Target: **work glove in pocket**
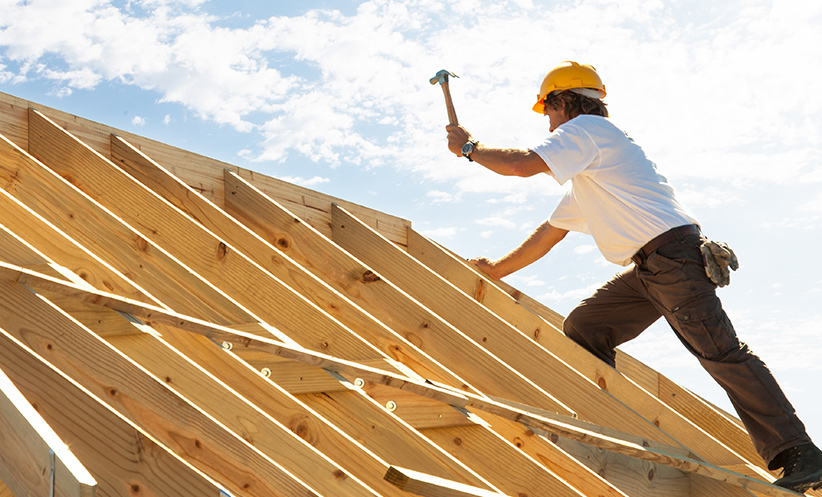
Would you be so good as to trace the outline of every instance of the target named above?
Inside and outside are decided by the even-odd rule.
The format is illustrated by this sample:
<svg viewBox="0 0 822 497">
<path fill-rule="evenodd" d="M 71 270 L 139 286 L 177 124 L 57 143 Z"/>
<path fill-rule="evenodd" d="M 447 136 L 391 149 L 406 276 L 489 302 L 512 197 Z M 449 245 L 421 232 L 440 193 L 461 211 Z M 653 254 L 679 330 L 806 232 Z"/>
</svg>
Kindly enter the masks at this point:
<svg viewBox="0 0 822 497">
<path fill-rule="evenodd" d="M 739 265 L 737 257 L 731 248 L 724 242 L 705 241 L 700 247 L 705 265 L 705 271 L 708 276 L 717 286 L 722 287 L 727 286 L 730 282 L 730 271 L 738 269 Z"/>
</svg>

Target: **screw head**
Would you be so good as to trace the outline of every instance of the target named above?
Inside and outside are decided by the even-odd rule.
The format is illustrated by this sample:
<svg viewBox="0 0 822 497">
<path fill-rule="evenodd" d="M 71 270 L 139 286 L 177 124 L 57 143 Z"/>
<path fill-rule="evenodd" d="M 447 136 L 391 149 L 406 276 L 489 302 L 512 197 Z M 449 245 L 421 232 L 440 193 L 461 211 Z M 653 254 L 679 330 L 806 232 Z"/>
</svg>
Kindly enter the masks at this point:
<svg viewBox="0 0 822 497">
<path fill-rule="evenodd" d="M 269 378 L 271 377 L 271 372 L 270 368 L 266 367 L 263 367 L 260 372 L 264 377 Z"/>
<path fill-rule="evenodd" d="M 223 342 L 222 344 L 222 348 L 229 351 L 232 350 L 233 346 L 233 344 L 229 342 Z"/>
</svg>

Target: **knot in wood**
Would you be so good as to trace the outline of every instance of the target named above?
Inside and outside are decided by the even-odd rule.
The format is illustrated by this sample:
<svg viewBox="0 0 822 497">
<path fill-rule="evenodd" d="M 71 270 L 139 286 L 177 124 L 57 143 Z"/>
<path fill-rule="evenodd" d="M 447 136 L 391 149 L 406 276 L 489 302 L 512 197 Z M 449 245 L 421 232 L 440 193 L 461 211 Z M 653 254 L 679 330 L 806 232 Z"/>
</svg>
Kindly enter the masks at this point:
<svg viewBox="0 0 822 497">
<path fill-rule="evenodd" d="M 366 284 L 375 282 L 380 281 L 381 278 L 376 274 L 369 270 L 367 270 L 363 275 L 361 281 Z"/>
<path fill-rule="evenodd" d="M 221 241 L 218 245 L 217 250 L 217 256 L 218 260 L 222 260 L 226 258 L 227 252 L 227 247 L 225 243 Z"/>
<path fill-rule="evenodd" d="M 147 240 L 142 237 L 138 235 L 135 240 L 137 248 L 139 252 L 147 253 L 149 248 L 149 244 Z"/>
</svg>

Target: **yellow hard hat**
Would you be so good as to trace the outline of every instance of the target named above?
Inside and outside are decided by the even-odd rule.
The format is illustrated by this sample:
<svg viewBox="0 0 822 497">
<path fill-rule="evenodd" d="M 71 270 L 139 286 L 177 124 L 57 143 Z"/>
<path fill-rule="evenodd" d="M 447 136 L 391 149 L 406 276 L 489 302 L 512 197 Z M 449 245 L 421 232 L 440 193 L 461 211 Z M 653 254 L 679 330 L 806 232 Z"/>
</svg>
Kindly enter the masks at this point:
<svg viewBox="0 0 822 497">
<path fill-rule="evenodd" d="M 533 107 L 533 111 L 544 114 L 544 101 L 548 94 L 556 90 L 566 90 L 579 88 L 593 90 L 589 96 L 596 95 L 601 99 L 606 95 L 605 87 L 601 79 L 593 66 L 570 61 L 565 61 L 547 73 L 541 85 L 537 103 Z"/>
</svg>

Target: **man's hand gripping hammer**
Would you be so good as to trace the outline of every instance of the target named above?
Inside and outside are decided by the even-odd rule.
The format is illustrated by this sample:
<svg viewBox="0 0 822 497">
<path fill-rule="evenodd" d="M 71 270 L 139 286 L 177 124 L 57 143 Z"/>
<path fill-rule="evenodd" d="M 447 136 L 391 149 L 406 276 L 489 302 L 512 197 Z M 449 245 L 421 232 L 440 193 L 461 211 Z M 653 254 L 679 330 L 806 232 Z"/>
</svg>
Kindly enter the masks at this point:
<svg viewBox="0 0 822 497">
<path fill-rule="evenodd" d="M 454 125 L 458 125 L 458 121 L 451 97 L 448 82 L 449 76 L 458 77 L 457 75 L 449 71 L 442 69 L 434 77 L 430 79 L 430 83 L 433 85 L 440 82 L 444 95 L 449 119 L 449 124 Z"/>
</svg>

